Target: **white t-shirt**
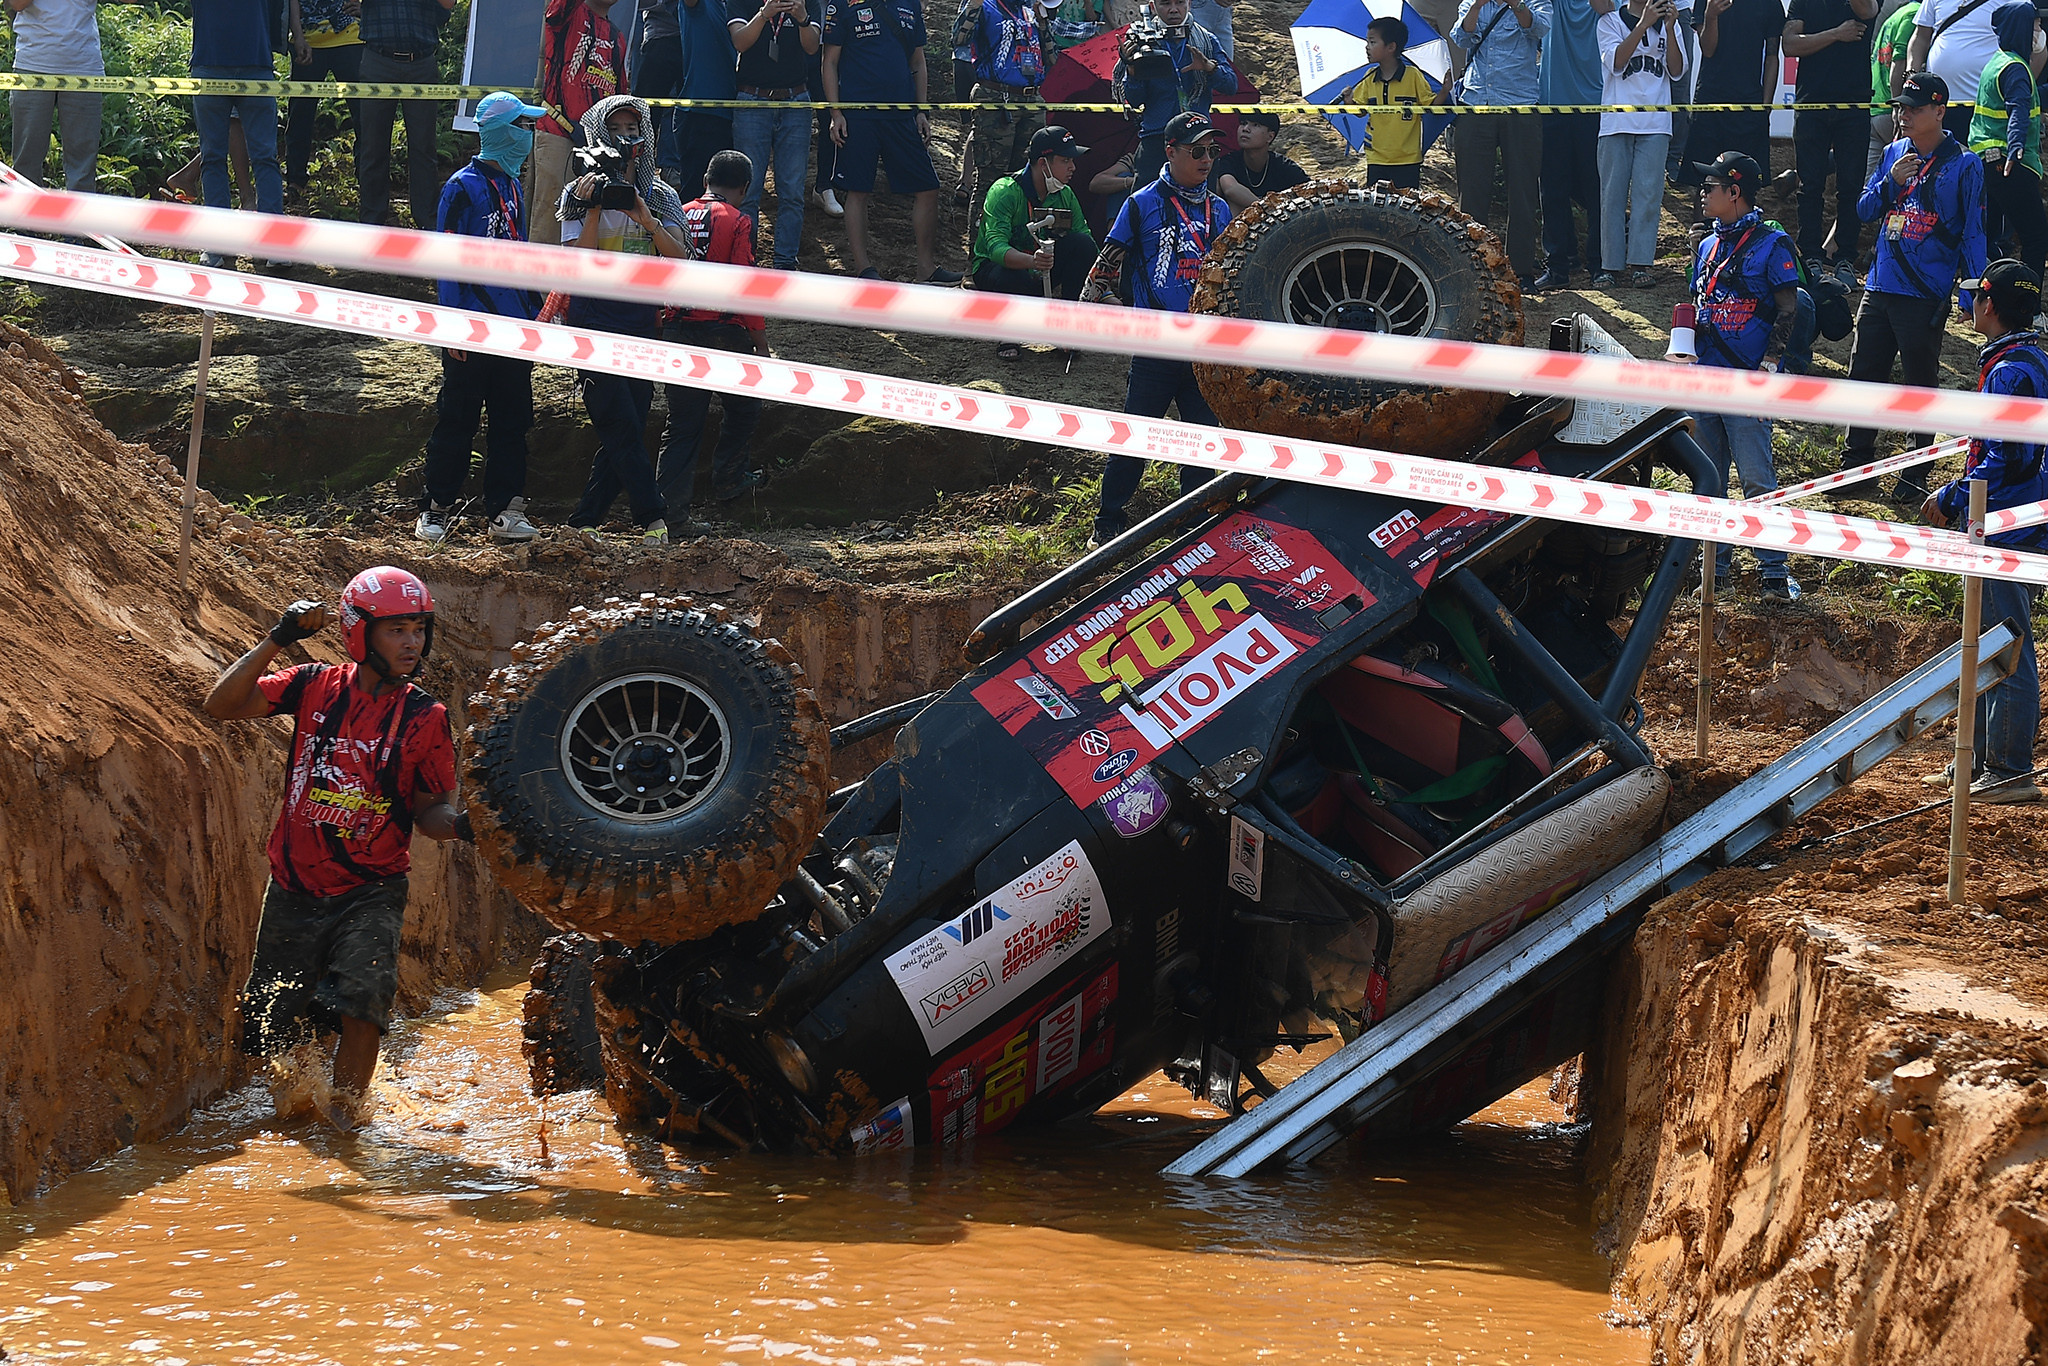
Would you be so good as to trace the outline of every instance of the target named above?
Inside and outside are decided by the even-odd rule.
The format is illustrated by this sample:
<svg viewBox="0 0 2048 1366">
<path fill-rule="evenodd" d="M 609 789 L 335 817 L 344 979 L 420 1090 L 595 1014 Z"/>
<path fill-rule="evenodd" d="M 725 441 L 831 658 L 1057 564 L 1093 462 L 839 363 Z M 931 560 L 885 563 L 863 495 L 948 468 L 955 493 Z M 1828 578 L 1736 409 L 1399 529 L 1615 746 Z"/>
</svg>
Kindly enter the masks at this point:
<svg viewBox="0 0 2048 1366">
<path fill-rule="evenodd" d="M 1599 17 L 1597 31 L 1603 77 L 1601 103 L 1608 105 L 1666 105 L 1674 102 L 1667 60 L 1667 24 L 1660 24 L 1643 36 L 1622 73 L 1614 70 L 1614 56 L 1635 29 L 1635 19 L 1616 9 Z M 1670 134 L 1672 125 L 1670 112 L 1605 112 L 1600 115 L 1600 134 Z"/>
<path fill-rule="evenodd" d="M 105 69 L 97 26 L 95 0 L 34 0 L 27 8 L 12 16 L 15 43 L 14 70 L 18 72 L 71 75 L 105 75 Z"/>
<path fill-rule="evenodd" d="M 1951 103 L 1975 102 L 1982 73 L 2000 47 L 1992 20 L 2001 0 L 1987 0 L 1967 16 L 1954 23 L 1933 42 L 1928 59 L 1928 70 L 1947 82 Z M 1946 19 L 1969 4 L 1971 0 L 1922 0 L 1914 21 L 1915 28 L 1937 29 Z"/>
</svg>

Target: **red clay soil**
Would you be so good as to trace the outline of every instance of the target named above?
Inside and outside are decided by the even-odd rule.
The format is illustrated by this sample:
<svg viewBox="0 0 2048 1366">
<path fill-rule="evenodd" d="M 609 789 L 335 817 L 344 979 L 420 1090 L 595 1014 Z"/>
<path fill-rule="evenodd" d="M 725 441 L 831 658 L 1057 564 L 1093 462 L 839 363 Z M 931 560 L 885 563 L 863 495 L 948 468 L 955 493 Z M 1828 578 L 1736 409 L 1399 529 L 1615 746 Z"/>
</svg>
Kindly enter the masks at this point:
<svg viewBox="0 0 2048 1366">
<path fill-rule="evenodd" d="M 1731 868 L 1657 904 L 1611 975 L 1603 1047 L 1587 1060 L 1602 1248 L 1615 1260 L 1617 1295 L 1653 1334 L 1658 1362 L 2039 1362 L 2048 1279 L 2048 807 L 1980 807 L 1973 813 L 1968 901 L 1947 904 L 1946 808 L 1797 853 L 1792 846 L 1917 806 L 1939 795 L 1917 780 L 1944 763 L 1954 739 L 1946 727 L 1839 795 L 1757 857 L 1767 867 Z M 1723 646 L 1750 647 L 1721 705 L 1760 696 L 1764 714 L 1717 728 L 1709 763 L 1679 762 L 1680 801 L 1696 808 L 1810 731 L 1774 708 L 1791 673 L 1880 684 L 1928 654 L 1948 631 L 1890 623 L 1815 621 L 1792 615 L 1734 621 Z M 1668 691 L 1683 673 L 1686 718 L 1651 728 L 1661 754 L 1690 754 L 1690 651 L 1672 649 L 1658 672 Z"/>
</svg>

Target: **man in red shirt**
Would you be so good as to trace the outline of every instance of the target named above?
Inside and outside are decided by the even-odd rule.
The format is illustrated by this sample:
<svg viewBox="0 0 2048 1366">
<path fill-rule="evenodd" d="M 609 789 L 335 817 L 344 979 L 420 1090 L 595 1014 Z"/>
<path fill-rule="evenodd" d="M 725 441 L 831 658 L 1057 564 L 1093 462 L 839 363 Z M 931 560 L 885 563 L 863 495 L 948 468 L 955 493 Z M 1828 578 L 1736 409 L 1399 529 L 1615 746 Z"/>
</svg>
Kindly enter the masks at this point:
<svg viewBox="0 0 2048 1366">
<path fill-rule="evenodd" d="M 558 203 L 569 176 L 572 145 L 581 141 L 581 119 L 590 108 L 608 96 L 629 93 L 624 35 L 607 19 L 615 0 L 548 0 L 543 24 L 539 102 L 555 112 L 537 126 L 528 193 L 530 241 L 559 245 Z"/>
<path fill-rule="evenodd" d="M 755 222 L 737 207 L 751 189 L 753 170 L 750 158 L 736 150 L 716 152 L 707 166 L 705 194 L 683 207 L 685 234 L 696 260 L 753 266 Z M 702 434 L 711 401 L 710 391 L 667 384 L 668 421 L 658 462 L 657 483 L 674 526 L 702 534 L 687 515 L 697 478 Z M 765 473 L 747 467 L 748 448 L 763 410 L 761 399 L 730 394 L 722 397 L 723 417 L 712 464 L 712 496 L 718 503 L 730 502 L 765 485 Z M 765 318 L 701 309 L 678 309 L 667 319 L 662 338 L 690 346 L 766 355 Z"/>
<path fill-rule="evenodd" d="M 271 878 L 266 890 L 251 974 L 240 1000 L 244 1052 L 273 1059 L 273 1092 L 283 1119 L 305 1104 L 290 1098 L 291 1069 L 274 1056 L 310 1043 L 315 1033 L 339 1032 L 327 1118 L 340 1130 L 356 1129 L 369 1115 L 369 1085 L 395 997 L 411 838 L 415 832 L 443 841 L 470 838 L 468 817 L 457 808 L 453 744 L 445 706 L 410 685 L 432 646 L 433 602 L 423 582 L 404 570 L 380 566 L 356 575 L 342 594 L 341 617 L 351 664 L 308 664 L 266 673 L 280 649 L 314 633 L 325 623 L 325 607 L 307 600 L 291 604 L 264 640 L 224 671 L 203 704 L 209 715 L 226 720 L 291 715 L 295 720 L 283 808 L 268 844 Z"/>
</svg>

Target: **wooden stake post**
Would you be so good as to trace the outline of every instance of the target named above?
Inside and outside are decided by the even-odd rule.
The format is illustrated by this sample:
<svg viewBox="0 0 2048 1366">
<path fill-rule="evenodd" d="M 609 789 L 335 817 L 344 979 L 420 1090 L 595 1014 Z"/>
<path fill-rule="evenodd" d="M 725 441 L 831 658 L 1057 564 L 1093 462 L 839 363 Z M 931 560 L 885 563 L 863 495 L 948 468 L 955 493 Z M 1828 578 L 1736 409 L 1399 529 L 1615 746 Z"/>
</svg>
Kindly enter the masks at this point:
<svg viewBox="0 0 2048 1366">
<path fill-rule="evenodd" d="M 192 537 L 196 512 L 198 468 L 202 439 L 208 373 L 212 346 L 215 315 L 209 311 L 202 313 L 202 331 L 196 374 L 194 406 L 189 437 L 182 508 L 182 520 L 178 560 L 178 586 L 181 593 L 184 589 L 188 578 Z"/>
<path fill-rule="evenodd" d="M 1974 751 L 1976 689 L 1982 604 L 1982 578 L 1964 575 L 1963 617 L 1956 730 L 1952 777 L 1952 796 L 1947 898 L 1952 905 L 1965 899 L 1969 803 Z M 1969 480 L 1967 533 L 1973 547 L 1984 544 L 1988 486 L 1982 478 Z"/>
<path fill-rule="evenodd" d="M 1715 645 L 1714 636 L 1715 559 L 1717 548 L 1713 543 L 1702 541 L 1702 557 L 1701 602 L 1697 659 L 1696 704 L 1696 758 L 1703 761 L 1708 758 L 1711 709 L 1710 693 Z"/>
</svg>

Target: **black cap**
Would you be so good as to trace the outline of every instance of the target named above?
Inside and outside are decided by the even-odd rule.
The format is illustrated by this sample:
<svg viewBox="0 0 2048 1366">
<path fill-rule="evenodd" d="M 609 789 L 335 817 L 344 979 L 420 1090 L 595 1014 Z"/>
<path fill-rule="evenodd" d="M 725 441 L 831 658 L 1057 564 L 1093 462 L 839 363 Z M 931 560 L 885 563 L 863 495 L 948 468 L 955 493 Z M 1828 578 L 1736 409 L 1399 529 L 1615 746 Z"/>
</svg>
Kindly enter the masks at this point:
<svg viewBox="0 0 2048 1366">
<path fill-rule="evenodd" d="M 1891 103 L 1896 106 L 1921 107 L 1932 104 L 1947 105 L 1950 95 L 1945 79 L 1928 72 L 1914 72 L 1906 76 L 1893 96 Z"/>
<path fill-rule="evenodd" d="M 1282 121 L 1277 113 L 1265 111 L 1252 111 L 1239 114 L 1240 125 L 1248 123 L 1266 127 L 1277 135 L 1281 129 Z"/>
<path fill-rule="evenodd" d="M 1754 203 L 1763 180 L 1763 170 L 1753 158 L 1739 151 L 1729 150 L 1722 153 L 1712 163 L 1693 163 L 1706 184 L 1721 184 L 1738 191 L 1746 202 Z"/>
<path fill-rule="evenodd" d="M 1029 145 L 1026 164 L 1045 156 L 1061 156 L 1078 159 L 1090 149 L 1077 143 L 1067 128 L 1053 124 L 1039 130 L 1032 137 Z"/>
<path fill-rule="evenodd" d="M 1217 135 L 1217 129 L 1206 115 L 1196 111 L 1185 111 L 1173 117 L 1164 128 L 1164 140 L 1166 145 L 1193 145 L 1206 137 Z"/>
<path fill-rule="evenodd" d="M 1984 295 L 2002 319 L 2011 324 L 2023 324 L 2032 320 L 2041 310 L 2042 286 L 2039 274 L 2018 259 L 2004 258 L 1989 263 L 1979 278 L 1961 281 L 1960 288 Z"/>
</svg>

